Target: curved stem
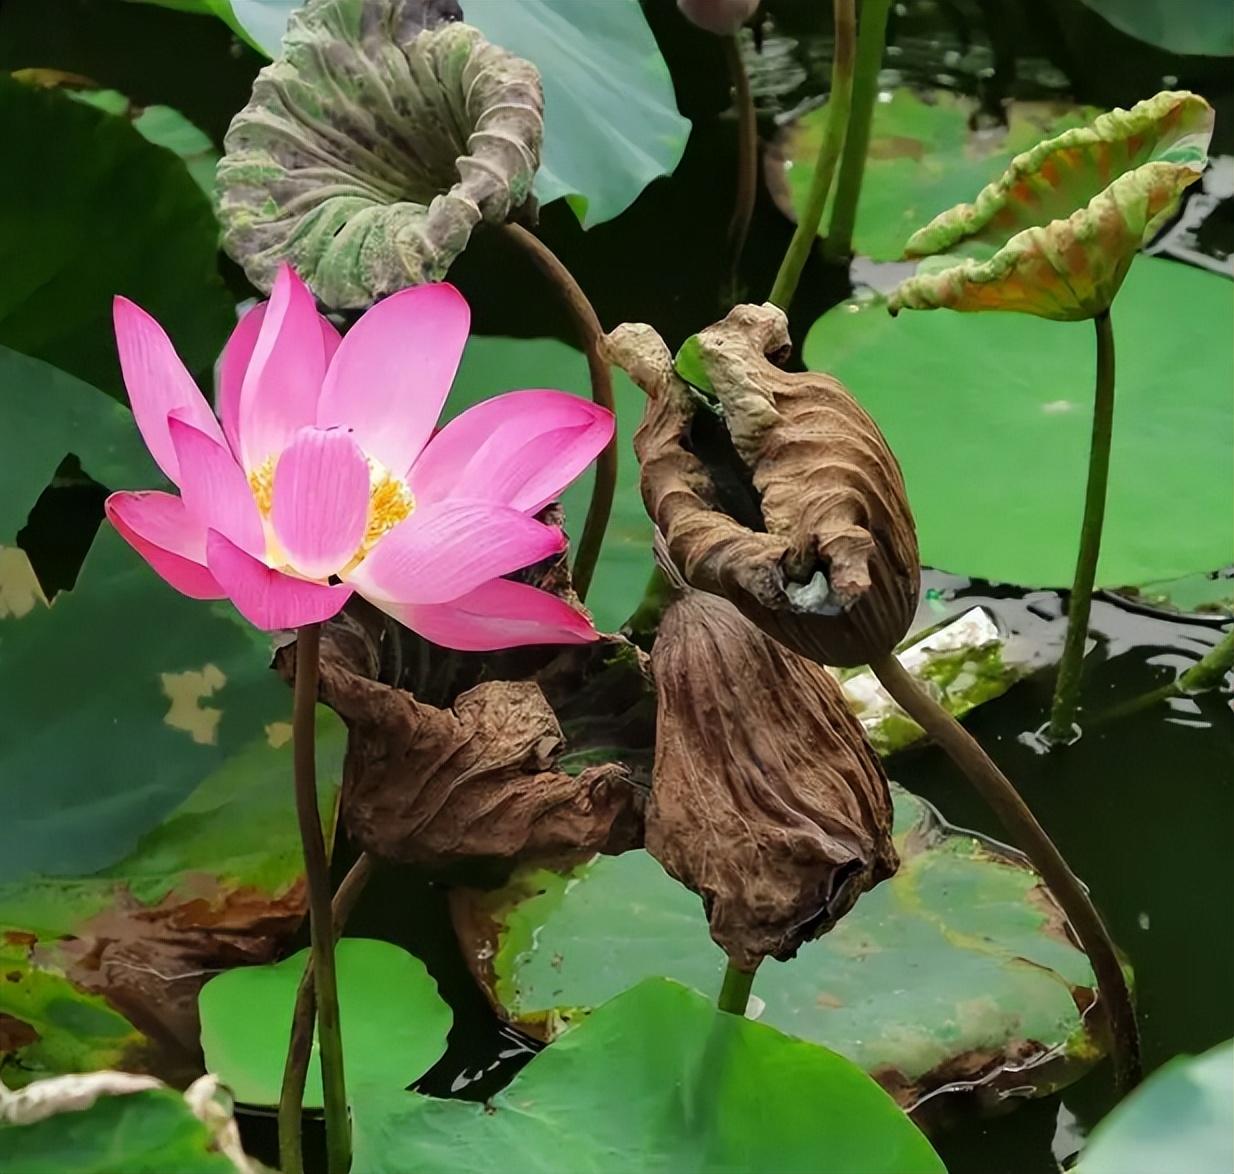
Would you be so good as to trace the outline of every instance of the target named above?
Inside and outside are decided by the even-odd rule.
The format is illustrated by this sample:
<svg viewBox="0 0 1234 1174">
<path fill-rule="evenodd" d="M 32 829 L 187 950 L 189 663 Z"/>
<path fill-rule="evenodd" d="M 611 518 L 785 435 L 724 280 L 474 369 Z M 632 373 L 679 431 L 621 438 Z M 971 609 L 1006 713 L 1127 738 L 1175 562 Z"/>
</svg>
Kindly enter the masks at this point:
<svg viewBox="0 0 1234 1174">
<path fill-rule="evenodd" d="M 334 940 L 329 869 L 317 800 L 315 750 L 315 710 L 317 698 L 321 625 L 317 622 L 297 629 L 293 719 L 293 750 L 296 806 L 306 871 L 313 962 L 317 995 L 317 1033 L 320 1047 L 328 1174 L 347 1174 L 350 1164 L 351 1148 L 334 959 Z M 280 1141 L 290 1140 L 293 1113 L 298 1144 L 300 1104 L 284 1104 L 280 1098 Z M 281 1156 L 284 1171 L 295 1169 Z"/>
<path fill-rule="evenodd" d="M 1104 923 L 1089 894 L 1010 781 L 957 721 L 922 690 L 893 654 L 885 655 L 869 665 L 892 698 L 931 736 L 969 780 L 1046 883 L 1074 929 L 1092 965 L 1111 1030 L 1112 1054 L 1118 1088 L 1124 1092 L 1135 1086 L 1142 1076 L 1139 1036 L 1130 992 L 1117 952 Z"/>
<path fill-rule="evenodd" d="M 755 972 L 739 970 L 731 961 L 727 964 L 720 994 L 717 1001 L 718 1009 L 739 1016 L 745 1016 Z"/>
<path fill-rule="evenodd" d="M 863 0 L 856 58 L 851 110 L 831 218 L 824 246 L 824 256 L 833 261 L 847 260 L 852 252 L 852 241 L 870 136 L 891 0 Z"/>
<path fill-rule="evenodd" d="M 1099 557 L 1106 499 L 1114 407 L 1115 375 L 1114 341 L 1109 311 L 1105 310 L 1095 317 L 1097 348 L 1097 369 L 1085 505 L 1075 576 L 1068 604 L 1067 632 L 1057 680 L 1048 732 L 1050 739 L 1057 743 L 1065 743 L 1073 739 L 1093 589 Z"/>
<path fill-rule="evenodd" d="M 554 285 L 574 320 L 588 364 L 593 402 L 615 413 L 611 373 L 601 351 L 603 331 L 593 306 L 566 266 L 539 238 L 520 225 L 506 223 L 502 230 L 527 253 L 541 271 Z M 585 600 L 593 576 L 608 523 L 615 494 L 617 473 L 617 439 L 616 434 L 597 459 L 592 496 L 581 536 L 577 546 L 572 571 L 573 586 L 581 601 Z"/>
<path fill-rule="evenodd" d="M 723 37 L 726 63 L 729 72 L 737 115 L 738 148 L 734 205 L 727 236 L 730 282 L 733 291 L 737 289 L 739 267 L 754 209 L 758 172 L 758 150 L 757 121 L 747 73 L 742 58 L 738 36 Z"/>
<path fill-rule="evenodd" d="M 834 0 L 835 41 L 830 93 L 827 106 L 827 121 L 806 204 L 799 218 L 792 238 L 778 272 L 768 300 L 787 313 L 809 254 L 816 240 L 822 216 L 831 187 L 836 165 L 846 138 L 852 102 L 855 47 L 855 0 Z"/>
<path fill-rule="evenodd" d="M 298 987 L 293 1014 L 290 1041 L 281 1085 L 278 1119 L 280 1166 L 284 1174 L 299 1174 L 303 1170 L 301 1149 L 302 1129 L 302 1105 L 311 1054 L 317 1008 L 313 961 L 311 953 Z M 341 883 L 332 900 L 333 929 L 336 943 L 373 870 L 373 859 L 366 853 L 361 853 Z"/>
</svg>

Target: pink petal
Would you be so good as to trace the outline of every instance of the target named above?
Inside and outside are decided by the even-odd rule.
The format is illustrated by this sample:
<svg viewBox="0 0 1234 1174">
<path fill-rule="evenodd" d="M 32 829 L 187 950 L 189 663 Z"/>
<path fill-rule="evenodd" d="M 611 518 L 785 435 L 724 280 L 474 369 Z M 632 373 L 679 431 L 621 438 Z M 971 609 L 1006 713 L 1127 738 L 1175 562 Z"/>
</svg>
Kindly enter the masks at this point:
<svg viewBox="0 0 1234 1174">
<path fill-rule="evenodd" d="M 224 433 L 233 453 L 240 459 L 239 422 L 241 389 L 264 319 L 268 302 L 261 302 L 250 308 L 240 319 L 228 340 L 220 362 L 216 400 L 216 409 L 221 421 Z M 339 332 L 327 318 L 319 314 L 324 348 L 324 361 L 327 366 L 341 340 Z"/>
<path fill-rule="evenodd" d="M 294 628 L 310 623 L 323 622 L 338 613 L 352 593 L 352 588 L 346 585 L 328 586 L 292 577 L 271 569 L 236 546 L 218 531 L 210 530 L 207 535 L 207 563 L 211 572 L 241 614 L 258 628 L 266 631 Z"/>
<path fill-rule="evenodd" d="M 380 540 L 370 555 L 346 577 L 368 599 L 420 604 L 443 603 L 455 600 L 488 581 L 534 563 L 564 550 L 565 540 L 559 528 L 546 526 L 525 514 L 502 505 L 455 499 L 422 506 Z"/>
<path fill-rule="evenodd" d="M 302 280 L 285 264 L 279 270 L 241 386 L 237 429 L 242 463 L 247 472 L 255 472 L 268 458 L 277 458 L 300 428 L 314 423 L 326 365 L 323 332 L 312 294 Z"/>
<path fill-rule="evenodd" d="M 350 428 L 364 451 L 402 478 L 430 437 L 455 375 L 468 334 L 471 313 L 461 294 L 449 284 L 427 284 L 403 290 L 372 306 L 346 334 L 326 374 L 317 411 L 317 424 L 322 427 L 342 426 Z"/>
<path fill-rule="evenodd" d="M 247 478 L 224 443 L 213 439 L 173 415 L 168 421 L 170 433 L 182 474 L 181 492 L 186 509 L 197 521 L 203 533 L 207 528 L 218 530 L 249 553 L 258 556 L 263 554 L 266 546 L 261 519 Z"/>
<path fill-rule="evenodd" d="M 408 482 L 417 499 L 427 502 L 450 496 L 463 496 L 498 502 L 531 514 L 555 499 L 590 463 L 612 438 L 615 422 L 612 413 L 572 394 L 548 390 L 525 390 L 500 395 L 469 408 L 434 436 L 412 469 Z"/>
<path fill-rule="evenodd" d="M 187 511 L 179 497 L 159 491 L 113 492 L 105 502 L 106 515 L 116 530 L 166 582 L 183 594 L 195 599 L 221 599 L 226 595 L 205 565 L 205 531 Z"/>
<path fill-rule="evenodd" d="M 179 468 L 167 426 L 167 418 L 173 411 L 202 432 L 223 442 L 223 434 L 209 406 L 176 353 L 169 338 L 154 318 L 128 299 L 117 296 L 113 302 L 113 320 L 121 369 L 136 423 L 154 460 L 173 483 L 179 484 Z"/>
<path fill-rule="evenodd" d="M 274 477 L 271 518 L 275 533 L 291 565 L 306 578 L 322 579 L 338 572 L 357 551 L 365 535 L 370 489 L 369 468 L 363 452 L 347 432 L 337 429 L 303 428 L 280 457 Z"/>
<path fill-rule="evenodd" d="M 395 618 L 430 641 L 441 646 L 462 651 L 489 651 L 533 644 L 568 644 L 587 643 L 598 639 L 598 634 L 587 617 L 554 595 L 529 585 L 504 579 L 494 579 L 450 603 L 426 605 L 381 605 Z"/>
</svg>

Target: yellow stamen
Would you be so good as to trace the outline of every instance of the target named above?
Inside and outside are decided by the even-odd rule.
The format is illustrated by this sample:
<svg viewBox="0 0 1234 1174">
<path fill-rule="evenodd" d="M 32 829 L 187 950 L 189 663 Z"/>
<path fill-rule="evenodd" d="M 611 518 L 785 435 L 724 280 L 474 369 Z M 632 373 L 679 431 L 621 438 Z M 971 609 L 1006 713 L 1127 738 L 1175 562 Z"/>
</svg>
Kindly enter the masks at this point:
<svg viewBox="0 0 1234 1174">
<path fill-rule="evenodd" d="M 250 487 L 259 510 L 263 517 L 267 517 L 271 512 L 274 471 L 274 459 L 271 455 L 256 469 L 249 476 Z"/>
<path fill-rule="evenodd" d="M 415 500 L 407 486 L 402 480 L 385 473 L 371 488 L 368 522 L 360 550 L 365 554 L 375 543 L 395 526 L 407 518 L 415 510 Z"/>
</svg>

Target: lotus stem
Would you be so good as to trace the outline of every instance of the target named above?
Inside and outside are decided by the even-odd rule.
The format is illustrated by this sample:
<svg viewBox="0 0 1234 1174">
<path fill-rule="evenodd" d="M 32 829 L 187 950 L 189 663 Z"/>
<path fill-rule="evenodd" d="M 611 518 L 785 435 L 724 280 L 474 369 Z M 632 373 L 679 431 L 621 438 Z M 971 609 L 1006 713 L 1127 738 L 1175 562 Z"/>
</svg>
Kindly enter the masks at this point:
<svg viewBox="0 0 1234 1174">
<path fill-rule="evenodd" d="M 1111 1032 L 1111 1049 L 1117 1087 L 1123 1094 L 1138 1084 L 1142 1076 L 1139 1034 L 1127 979 L 1106 926 L 1087 891 L 1008 778 L 958 722 L 922 690 L 893 654 L 887 654 L 869 665 L 888 693 L 950 757 L 998 818 L 1013 842 L 1023 851 L 1058 902 L 1090 960 Z"/>
<path fill-rule="evenodd" d="M 834 20 L 835 38 L 830 93 L 827 105 L 827 120 L 807 199 L 774 282 L 769 301 L 787 313 L 809 254 L 816 241 L 820 223 L 831 188 L 836 166 L 846 139 L 852 104 L 856 31 L 855 0 L 834 0 Z"/>
<path fill-rule="evenodd" d="M 317 1034 L 320 1047 L 328 1174 L 347 1174 L 351 1158 L 351 1143 L 343 1061 L 334 952 L 334 934 L 328 861 L 317 800 L 315 752 L 315 710 L 317 698 L 321 625 L 316 622 L 297 629 L 293 719 L 293 752 L 296 806 L 305 864 L 310 918 L 312 964 L 315 972 Z M 299 1156 L 299 1136 L 302 1108 L 298 1099 L 286 1100 L 287 1087 L 281 1091 L 279 1111 L 280 1145 L 296 1134 L 295 1158 Z M 280 1155 L 284 1174 L 299 1174 L 300 1166 L 288 1165 L 288 1155 Z"/>
<path fill-rule="evenodd" d="M 1085 505 L 1075 576 L 1068 604 L 1067 632 L 1058 675 L 1048 730 L 1049 739 L 1057 745 L 1073 741 L 1091 605 L 1091 599 L 1099 557 L 1106 502 L 1115 395 L 1115 349 L 1109 309 L 1096 314 L 1097 368 Z"/>
<path fill-rule="evenodd" d="M 284 1174 L 300 1174 L 303 1168 L 301 1146 L 302 1105 L 311 1054 L 317 1008 L 313 961 L 311 953 L 298 987 L 293 1014 L 290 1041 L 281 1087 L 278 1116 L 280 1165 Z M 373 859 L 366 853 L 361 853 L 344 878 L 332 900 L 333 931 L 337 942 L 350 915 L 373 871 Z"/>
<path fill-rule="evenodd" d="M 718 1010 L 740 1016 L 745 1016 L 755 972 L 738 969 L 730 960 L 726 967 L 721 991 L 717 1001 Z"/>
<path fill-rule="evenodd" d="M 651 571 L 640 602 L 624 626 L 635 636 L 652 636 L 658 627 L 663 614 L 673 595 L 672 586 L 658 565 Z"/>
<path fill-rule="evenodd" d="M 737 163 L 734 205 L 727 236 L 730 282 L 736 301 L 739 267 L 755 205 L 758 171 L 758 148 L 757 121 L 747 72 L 742 57 L 738 35 L 723 38 L 725 58 L 731 81 L 737 115 Z"/>
<path fill-rule="evenodd" d="M 503 232 L 521 247 L 556 288 L 561 298 L 574 320 L 579 339 L 588 362 L 593 402 L 616 414 L 610 368 L 602 353 L 603 330 L 591 302 L 568 269 L 545 243 L 521 225 L 505 224 Z M 573 563 L 572 582 L 579 599 L 585 601 L 595 570 L 612 510 L 617 478 L 617 438 L 615 434 L 613 439 L 596 460 L 596 472 L 588 511 Z"/>
<path fill-rule="evenodd" d="M 831 261 L 846 261 L 852 254 L 852 241 L 868 149 L 891 0 L 863 0 L 852 93 L 852 104 L 836 188 L 836 193 L 823 254 Z"/>
</svg>

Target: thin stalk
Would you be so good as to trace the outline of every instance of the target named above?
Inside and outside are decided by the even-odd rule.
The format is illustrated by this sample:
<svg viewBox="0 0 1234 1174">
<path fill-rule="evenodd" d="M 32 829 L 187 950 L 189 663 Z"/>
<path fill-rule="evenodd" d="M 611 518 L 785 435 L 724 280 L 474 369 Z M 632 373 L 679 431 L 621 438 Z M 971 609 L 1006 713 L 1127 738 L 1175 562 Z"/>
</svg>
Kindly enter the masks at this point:
<svg viewBox="0 0 1234 1174">
<path fill-rule="evenodd" d="M 1076 570 L 1068 605 L 1067 632 L 1057 680 L 1048 732 L 1049 738 L 1056 743 L 1066 743 L 1073 738 L 1087 636 L 1092 594 L 1099 556 L 1106 501 L 1115 396 L 1115 349 L 1109 309 L 1094 317 L 1097 346 L 1097 369 L 1085 505 Z"/>
<path fill-rule="evenodd" d="M 755 972 L 738 969 L 730 960 L 726 967 L 721 991 L 717 1001 L 718 1009 L 739 1016 L 745 1015 Z"/>
<path fill-rule="evenodd" d="M 891 0 L 863 0 L 856 58 L 851 110 L 830 222 L 824 245 L 824 255 L 831 261 L 846 261 L 852 253 L 852 239 L 868 149 Z"/>
<path fill-rule="evenodd" d="M 280 1164 L 284 1174 L 300 1174 L 303 1168 L 301 1147 L 302 1131 L 302 1105 L 311 1054 L 317 1008 L 313 961 L 311 953 L 298 987 L 280 1095 L 278 1120 Z M 373 870 L 373 859 L 366 853 L 361 853 L 341 883 L 332 900 L 333 931 L 337 942 L 349 917 Z"/>
<path fill-rule="evenodd" d="M 827 105 L 827 121 L 806 204 L 799 218 L 793 235 L 774 282 L 769 301 L 787 313 L 809 254 L 817 239 L 819 227 L 848 128 L 852 101 L 856 35 L 855 0 L 834 0 L 835 39 L 830 93 Z"/>
<path fill-rule="evenodd" d="M 317 622 L 297 629 L 293 719 L 293 750 L 296 806 L 305 863 L 311 934 L 311 949 L 317 995 L 317 1034 L 320 1047 L 328 1174 L 347 1174 L 351 1158 L 350 1124 L 348 1116 L 334 956 L 334 934 L 328 862 L 317 801 L 315 750 L 315 710 L 317 698 L 321 625 Z M 285 1105 L 281 1096 L 279 1114 L 280 1143 L 291 1138 L 293 1113 L 298 1152 L 300 1105 L 298 1099 Z M 285 1174 L 299 1169 L 288 1165 L 286 1156 L 280 1156 Z"/>
<path fill-rule="evenodd" d="M 553 283 L 574 321 L 588 364 L 593 402 L 616 414 L 610 369 L 602 354 L 601 345 L 604 334 L 593 306 L 571 273 L 546 244 L 519 224 L 505 224 L 502 231 L 526 252 L 543 274 Z M 581 600 L 585 600 L 591 583 L 611 513 L 617 478 L 617 439 L 616 434 L 597 459 L 595 476 L 589 508 L 575 555 L 572 571 L 573 588 Z"/>
<path fill-rule="evenodd" d="M 757 121 L 747 72 L 741 55 L 739 38 L 735 35 L 723 38 L 726 63 L 730 76 L 737 116 L 738 149 L 734 205 L 727 236 L 730 282 L 733 291 L 737 289 L 739 267 L 754 209 L 758 172 L 758 152 Z"/>
<path fill-rule="evenodd" d="M 1142 1074 L 1139 1035 L 1131 996 L 1117 952 L 1103 921 L 1086 890 L 1008 778 L 999 769 L 967 731 L 925 692 L 892 654 L 887 654 L 869 665 L 888 693 L 926 732 L 946 752 L 998 818 L 1015 844 L 1022 850 L 1054 895 L 1088 956 L 1098 983 L 1099 996 L 1110 1025 L 1116 1085 L 1124 1093 L 1139 1083 Z"/>
</svg>

